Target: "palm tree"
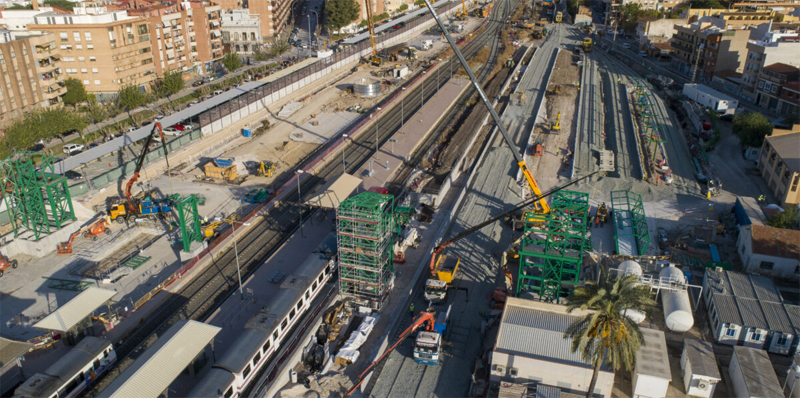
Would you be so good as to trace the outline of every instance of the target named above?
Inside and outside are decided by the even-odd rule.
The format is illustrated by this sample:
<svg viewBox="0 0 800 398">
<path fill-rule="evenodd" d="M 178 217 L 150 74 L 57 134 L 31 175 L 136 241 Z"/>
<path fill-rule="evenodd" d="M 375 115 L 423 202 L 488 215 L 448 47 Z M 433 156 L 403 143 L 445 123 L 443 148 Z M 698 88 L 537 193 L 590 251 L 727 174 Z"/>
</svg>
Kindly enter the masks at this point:
<svg viewBox="0 0 800 398">
<path fill-rule="evenodd" d="M 643 341 L 643 336 L 637 324 L 623 314 L 628 310 L 640 311 L 648 315 L 655 304 L 647 287 L 639 284 L 637 276 L 629 275 L 624 277 L 612 279 L 606 278 L 603 287 L 591 282 L 575 289 L 574 293 L 568 298 L 568 313 L 578 309 L 591 311 L 588 314 L 578 319 L 569 326 L 565 332 L 565 337 L 572 340 L 572 352 L 580 352 L 583 358 L 595 367 L 586 397 L 592 397 L 602 363 L 617 369 L 624 367 L 627 371 L 634 368 L 636 361 L 636 354 Z"/>
</svg>

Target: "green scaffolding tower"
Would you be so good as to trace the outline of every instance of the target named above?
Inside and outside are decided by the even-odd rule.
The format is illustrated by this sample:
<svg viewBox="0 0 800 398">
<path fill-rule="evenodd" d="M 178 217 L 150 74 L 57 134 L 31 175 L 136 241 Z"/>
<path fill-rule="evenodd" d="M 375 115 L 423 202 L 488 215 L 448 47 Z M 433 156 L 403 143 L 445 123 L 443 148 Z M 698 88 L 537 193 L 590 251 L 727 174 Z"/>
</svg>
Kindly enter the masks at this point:
<svg viewBox="0 0 800 398">
<path fill-rule="evenodd" d="M 630 256 L 644 255 L 650 244 L 649 232 L 642 200 L 639 194 L 629 191 L 611 191 L 611 199 L 613 218 L 612 218 L 615 231 L 615 238 L 616 254 Z"/>
<path fill-rule="evenodd" d="M 520 262 L 515 295 L 519 296 L 522 292 L 529 292 L 542 301 L 555 302 L 566 294 L 570 286 L 562 286 L 562 282 L 573 286 L 578 284 L 584 251 L 591 250 L 591 241 L 588 235 L 589 197 L 586 193 L 567 191 L 562 191 L 554 193 L 551 209 L 544 222 L 527 222 L 519 250 Z"/>
<path fill-rule="evenodd" d="M 37 240 L 63 227 L 68 221 L 76 219 L 66 177 L 52 173 L 54 160 L 52 156 L 43 153 L 25 152 L 16 152 L 0 163 L 0 175 L 4 190 L 4 196 L 15 237 L 29 230 Z M 34 156 L 41 159 L 37 166 L 34 162 Z"/>
<path fill-rule="evenodd" d="M 197 208 L 198 204 L 198 198 L 194 195 L 190 195 L 186 197 L 178 198 L 173 202 L 177 211 L 180 225 L 181 237 L 184 252 L 191 253 L 191 246 L 193 242 L 203 242 L 203 237 L 201 233 L 200 219 Z"/>
<path fill-rule="evenodd" d="M 342 202 L 337 211 L 338 229 L 338 246 L 340 290 L 343 296 L 353 298 L 360 304 L 380 311 L 390 290 L 393 271 L 392 256 L 392 237 L 394 196 L 369 192 L 365 192 Z"/>
</svg>

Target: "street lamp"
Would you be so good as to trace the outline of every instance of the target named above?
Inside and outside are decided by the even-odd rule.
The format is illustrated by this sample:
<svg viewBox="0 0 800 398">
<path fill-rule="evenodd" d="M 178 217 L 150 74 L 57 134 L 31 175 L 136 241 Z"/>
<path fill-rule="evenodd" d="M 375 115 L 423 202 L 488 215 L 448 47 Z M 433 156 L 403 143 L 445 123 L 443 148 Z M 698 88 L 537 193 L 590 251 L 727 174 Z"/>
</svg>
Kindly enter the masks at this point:
<svg viewBox="0 0 800 398">
<path fill-rule="evenodd" d="M 313 10 L 310 12 L 314 13 L 315 17 L 315 22 L 314 29 L 311 29 L 310 25 L 309 28 L 309 29 L 315 33 L 316 33 L 316 25 L 318 25 L 319 21 L 318 13 L 315 11 Z M 319 42 L 318 40 L 317 45 Z M 317 47 L 319 46 L 314 46 Z"/>
<path fill-rule="evenodd" d="M 345 156 L 347 137 L 348 139 L 348 134 L 343 134 L 343 139 L 342 137 L 343 145 L 342 154 L 343 174 L 347 173 L 346 172 L 346 158 L 345 160 L 346 154 Z"/>
<path fill-rule="evenodd" d="M 404 99 L 405 93 L 403 93 L 403 95 L 401 98 L 401 134 L 404 134 Z M 406 88 L 407 87 L 401 87 L 402 91 L 405 92 Z"/>
<path fill-rule="evenodd" d="M 231 219 L 222 219 L 216 216 L 215 221 L 223 221 L 231 224 L 235 254 L 236 262 L 237 266 L 237 270 L 239 285 L 240 295 L 242 300 L 244 299 L 243 292 L 240 265 L 238 254 L 237 239 L 235 231 L 235 224 L 238 223 L 244 226 L 248 226 L 252 225 L 248 222 L 242 222 Z"/>
<path fill-rule="evenodd" d="M 377 160 L 379 149 L 379 140 L 378 121 L 376 116 L 375 127 L 375 132 L 376 136 L 375 147 L 376 148 L 375 157 Z M 381 111 L 382 107 L 377 107 L 377 112 Z"/>
<path fill-rule="evenodd" d="M 301 196 L 300 179 L 300 175 L 304 173 L 304 170 L 300 169 L 296 171 L 297 177 L 298 201 L 297 199 L 297 201 L 298 207 L 300 211 L 300 221 L 301 237 L 304 237 L 303 223 L 303 219 L 301 203 Z"/>
</svg>

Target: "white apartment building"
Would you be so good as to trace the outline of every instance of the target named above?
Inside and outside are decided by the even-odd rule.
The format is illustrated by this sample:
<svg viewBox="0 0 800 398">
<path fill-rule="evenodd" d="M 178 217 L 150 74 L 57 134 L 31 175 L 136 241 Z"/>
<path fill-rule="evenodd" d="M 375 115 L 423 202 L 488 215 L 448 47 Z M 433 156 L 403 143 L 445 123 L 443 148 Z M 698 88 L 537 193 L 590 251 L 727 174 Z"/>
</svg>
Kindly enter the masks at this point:
<svg viewBox="0 0 800 398">
<path fill-rule="evenodd" d="M 261 19 L 259 15 L 252 14 L 247 9 L 229 10 L 221 14 L 222 24 L 221 23 L 222 41 L 228 52 L 233 52 L 243 54 L 249 54 L 253 52 L 263 44 L 261 33 Z"/>
</svg>

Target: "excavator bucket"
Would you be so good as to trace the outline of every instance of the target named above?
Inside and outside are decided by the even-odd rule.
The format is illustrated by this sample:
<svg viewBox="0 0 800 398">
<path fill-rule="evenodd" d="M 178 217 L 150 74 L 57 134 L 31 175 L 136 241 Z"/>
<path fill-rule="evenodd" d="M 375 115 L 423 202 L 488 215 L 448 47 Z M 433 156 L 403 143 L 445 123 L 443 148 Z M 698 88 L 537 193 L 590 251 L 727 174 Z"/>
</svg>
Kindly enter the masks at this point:
<svg viewBox="0 0 800 398">
<path fill-rule="evenodd" d="M 69 255 L 73 254 L 73 250 L 72 245 L 71 243 L 59 243 L 57 246 L 57 255 Z"/>
</svg>

